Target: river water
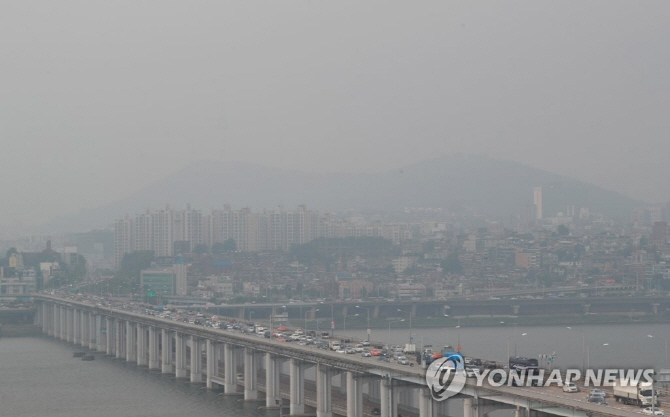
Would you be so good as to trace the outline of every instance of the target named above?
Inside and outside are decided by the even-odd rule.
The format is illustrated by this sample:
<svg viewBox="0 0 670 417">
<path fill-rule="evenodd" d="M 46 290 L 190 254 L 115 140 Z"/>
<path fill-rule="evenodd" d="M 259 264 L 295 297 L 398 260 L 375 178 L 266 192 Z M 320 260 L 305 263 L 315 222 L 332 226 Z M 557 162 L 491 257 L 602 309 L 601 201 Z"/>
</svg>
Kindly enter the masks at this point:
<svg viewBox="0 0 670 417">
<path fill-rule="evenodd" d="M 229 397 L 204 389 L 202 384 L 192 384 L 158 372 L 139 369 L 134 365 L 102 355 L 96 355 L 96 361 L 85 362 L 71 356 L 76 348 L 61 341 L 45 337 L 32 338 L 0 338 L 0 416 L 5 417 L 165 417 L 278 416 L 280 411 L 259 409 L 260 402 L 246 403 L 236 396 Z"/>
<path fill-rule="evenodd" d="M 75 347 L 45 336 L 32 338 L 0 338 L 0 417 L 111 417 L 126 416 L 131 417 L 235 416 L 240 417 L 263 416 L 278 416 L 280 411 L 262 409 L 259 402 L 246 403 L 235 396 L 229 397 L 204 389 L 202 384 L 192 384 L 158 372 L 139 369 L 134 365 L 98 354 L 95 361 L 87 362 L 71 357 Z M 412 329 L 416 344 L 449 345 L 455 346 L 460 342 L 463 352 L 471 356 L 504 361 L 509 343 L 511 354 L 535 357 L 556 352 L 555 366 L 564 368 L 570 366 L 580 367 L 588 358 L 591 368 L 610 366 L 638 368 L 653 365 L 658 368 L 665 368 L 666 338 L 670 337 L 670 325 L 627 324 L 575 327 L 569 330 L 565 327 L 519 326 L 507 325 L 489 328 L 476 327 L 470 328 Z M 386 330 L 372 330 L 372 339 L 397 344 L 406 343 L 409 339 L 409 328 Z M 353 336 L 365 337 L 365 329 L 346 332 Z"/>
<path fill-rule="evenodd" d="M 570 367 L 582 368 L 586 364 L 589 368 L 621 367 L 639 368 L 654 367 L 658 369 L 670 367 L 666 362 L 666 347 L 670 337 L 670 324 L 619 324 L 576 326 L 516 326 L 507 323 L 494 327 L 455 327 L 435 329 L 412 329 L 413 340 L 417 347 L 430 344 L 434 347 L 441 347 L 445 345 L 458 346 L 459 342 L 463 353 L 468 356 L 501 361 L 506 362 L 508 346 L 511 355 L 531 357 L 544 361 L 544 366 L 549 367 L 547 359 L 540 358 L 540 355 L 554 355 L 553 366 L 563 369 Z M 391 332 L 386 329 L 372 329 L 370 340 L 394 344 L 404 344 L 410 342 L 410 332 L 408 327 L 396 328 L 400 323 L 392 323 Z M 355 337 L 366 338 L 366 330 L 352 330 L 346 333 Z M 335 337 L 339 337 L 336 329 Z"/>
</svg>

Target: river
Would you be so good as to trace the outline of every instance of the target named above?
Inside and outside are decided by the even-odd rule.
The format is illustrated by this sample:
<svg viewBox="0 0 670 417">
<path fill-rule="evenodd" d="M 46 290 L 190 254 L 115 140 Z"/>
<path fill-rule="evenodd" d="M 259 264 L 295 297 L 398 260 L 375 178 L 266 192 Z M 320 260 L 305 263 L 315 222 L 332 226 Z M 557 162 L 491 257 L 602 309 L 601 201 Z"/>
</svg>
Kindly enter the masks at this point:
<svg viewBox="0 0 670 417">
<path fill-rule="evenodd" d="M 246 403 L 237 396 L 223 396 L 216 392 L 207 390 L 200 384 L 195 384 L 153 371 L 138 369 L 135 365 L 101 355 L 96 355 L 96 361 L 87 362 L 71 356 L 76 348 L 61 341 L 45 337 L 29 338 L 0 338 L 0 416 L 5 417 L 140 417 L 179 417 L 190 416 L 207 417 L 236 416 L 240 417 L 263 416 L 278 416 L 280 411 L 259 409 L 259 402 Z"/>
<path fill-rule="evenodd" d="M 0 417 L 107 417 L 130 416 L 134 417 L 233 416 L 278 416 L 280 411 L 262 409 L 259 402 L 246 403 L 236 396 L 230 397 L 204 389 L 202 384 L 195 384 L 153 371 L 138 369 L 135 365 L 97 354 L 95 361 L 87 362 L 71 357 L 75 348 L 61 341 L 45 337 L 28 338 L 0 338 Z M 670 324 L 633 324 L 572 327 L 517 326 L 505 324 L 497 327 L 487 327 L 428 329 L 413 329 L 415 342 L 439 346 L 450 344 L 455 346 L 460 342 L 463 352 L 471 356 L 504 361 L 509 341 L 510 353 L 531 357 L 556 352 L 554 367 L 579 366 L 588 359 L 592 368 L 609 366 L 638 368 L 653 365 L 659 368 L 665 367 L 666 338 L 670 337 Z M 409 328 L 392 329 L 390 333 L 391 344 L 406 343 L 409 339 Z M 388 341 L 389 330 L 374 329 L 371 336 L 372 340 Z M 346 332 L 353 336 L 365 337 L 365 329 Z"/>
<path fill-rule="evenodd" d="M 549 366 L 548 360 L 540 358 L 540 355 L 554 355 L 553 366 L 563 369 L 570 367 L 583 368 L 582 364 L 592 368 L 621 367 L 643 368 L 652 366 L 658 369 L 668 367 L 666 362 L 667 342 L 670 338 L 670 324 L 618 324 L 575 326 L 516 326 L 506 323 L 495 327 L 460 327 L 411 329 L 418 349 L 422 344 L 437 347 L 447 345 L 458 346 L 459 342 L 463 353 L 468 356 L 501 361 L 505 362 L 509 343 L 510 355 L 525 356 L 544 360 L 544 365 Z M 410 334 L 407 322 L 391 324 L 391 332 L 386 329 L 373 329 L 370 338 L 375 341 L 396 344 L 404 344 L 409 342 Z M 354 337 L 366 338 L 366 330 L 356 330 L 346 331 Z M 393 328 L 403 324 L 404 328 Z M 337 330 L 334 336 L 339 337 Z"/>
</svg>

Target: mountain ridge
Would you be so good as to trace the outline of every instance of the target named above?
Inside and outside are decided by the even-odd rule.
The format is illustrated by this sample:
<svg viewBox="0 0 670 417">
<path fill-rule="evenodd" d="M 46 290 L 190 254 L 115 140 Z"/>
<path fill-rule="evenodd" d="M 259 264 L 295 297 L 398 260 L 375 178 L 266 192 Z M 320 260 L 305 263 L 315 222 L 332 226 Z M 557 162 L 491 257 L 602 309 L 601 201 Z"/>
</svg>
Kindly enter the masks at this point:
<svg viewBox="0 0 670 417">
<path fill-rule="evenodd" d="M 414 163 L 401 168 L 377 173 L 314 173 L 270 167 L 249 163 L 227 163 L 210 160 L 203 160 L 190 163 L 167 176 L 121 199 L 102 206 L 55 219 L 39 228 L 51 232 L 75 232 L 110 226 L 113 221 L 126 215 L 169 206 L 181 208 L 189 204 L 196 209 L 209 210 L 228 204 L 238 208 L 250 207 L 256 210 L 269 209 L 282 205 L 289 209 L 305 203 L 310 208 L 323 211 L 366 210 L 397 211 L 409 206 L 440 207 L 467 207 L 489 216 L 503 218 L 519 214 L 525 205 L 532 203 L 534 186 L 544 187 L 544 211 L 546 217 L 553 216 L 570 204 L 615 217 L 625 216 L 635 206 L 641 203 L 620 193 L 513 161 L 497 159 L 479 155 L 455 155 L 446 157 L 439 157 Z"/>
</svg>

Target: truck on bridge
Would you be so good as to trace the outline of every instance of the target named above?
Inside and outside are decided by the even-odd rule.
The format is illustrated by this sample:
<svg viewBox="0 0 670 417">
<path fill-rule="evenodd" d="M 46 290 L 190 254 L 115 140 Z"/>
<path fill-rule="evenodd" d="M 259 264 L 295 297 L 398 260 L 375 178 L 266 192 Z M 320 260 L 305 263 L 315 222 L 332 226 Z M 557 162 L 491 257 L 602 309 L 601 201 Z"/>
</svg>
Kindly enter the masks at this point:
<svg viewBox="0 0 670 417">
<path fill-rule="evenodd" d="M 649 382 L 640 382 L 635 385 L 629 384 L 628 381 L 622 381 L 620 380 L 615 382 L 613 389 L 613 396 L 617 402 L 621 402 L 625 404 L 629 404 L 641 406 L 651 406 L 654 401 L 653 388 L 652 384 Z M 659 406 L 660 403 L 657 398 L 655 406 Z"/>
</svg>

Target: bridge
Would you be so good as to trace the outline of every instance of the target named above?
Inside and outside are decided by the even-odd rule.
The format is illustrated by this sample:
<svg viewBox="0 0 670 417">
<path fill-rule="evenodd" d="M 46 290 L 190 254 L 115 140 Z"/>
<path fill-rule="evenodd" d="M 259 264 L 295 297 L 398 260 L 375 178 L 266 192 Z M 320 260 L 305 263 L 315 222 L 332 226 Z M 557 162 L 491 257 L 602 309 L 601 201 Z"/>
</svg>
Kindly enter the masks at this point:
<svg viewBox="0 0 670 417">
<path fill-rule="evenodd" d="M 467 417 L 482 417 L 497 409 L 512 409 L 516 417 L 539 417 L 550 416 L 579 417 L 594 416 L 616 417 L 640 416 L 639 409 L 625 406 L 591 404 L 580 398 L 561 395 L 562 391 L 551 387 L 496 387 L 488 385 L 477 386 L 475 379 L 469 379 L 460 394 L 445 401 L 434 401 L 426 387 L 423 370 L 355 355 L 347 355 L 318 349 L 313 346 L 300 346 L 236 332 L 215 329 L 47 295 L 37 295 L 35 321 L 46 335 L 145 367 L 188 379 L 193 383 L 203 383 L 209 389 L 222 389 L 226 395 L 240 395 L 247 401 L 259 401 L 271 408 L 280 407 L 287 400 L 291 415 L 315 415 L 319 417 L 330 417 L 334 415 L 361 416 L 369 414 L 369 404 L 377 404 L 383 417 L 397 417 L 399 413 L 430 417 L 461 415 Z"/>
<path fill-rule="evenodd" d="M 446 314 L 452 317 L 479 316 L 511 316 L 602 314 L 640 314 L 659 315 L 670 313 L 670 298 L 666 297 L 568 297 L 564 298 L 470 300 L 462 298 L 416 301 L 407 300 L 391 301 L 331 302 L 269 303 L 224 305 L 214 305 L 201 310 L 224 316 L 242 319 L 269 319 L 285 312 L 291 319 L 328 320 L 340 321 L 344 317 L 357 314 L 363 319 L 368 315 L 373 320 L 382 317 L 397 317 L 399 309 L 413 317 L 442 317 Z"/>
</svg>

